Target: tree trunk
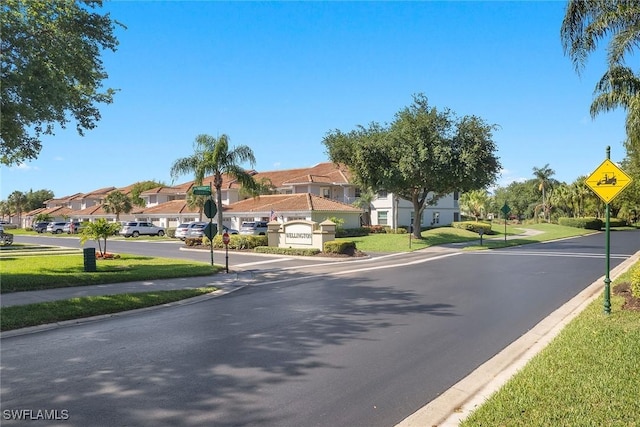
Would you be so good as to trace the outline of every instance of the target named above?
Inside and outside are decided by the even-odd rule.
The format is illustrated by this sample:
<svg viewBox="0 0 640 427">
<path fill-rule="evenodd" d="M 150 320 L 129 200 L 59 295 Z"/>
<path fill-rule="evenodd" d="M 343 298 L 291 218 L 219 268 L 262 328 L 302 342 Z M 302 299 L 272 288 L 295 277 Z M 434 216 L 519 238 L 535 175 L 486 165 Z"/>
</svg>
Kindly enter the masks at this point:
<svg viewBox="0 0 640 427">
<path fill-rule="evenodd" d="M 421 202 L 417 193 L 412 194 L 412 200 L 414 211 L 413 236 L 414 238 L 421 239 L 421 227 L 422 213 L 422 209 L 424 205 L 424 200 Z"/>
</svg>

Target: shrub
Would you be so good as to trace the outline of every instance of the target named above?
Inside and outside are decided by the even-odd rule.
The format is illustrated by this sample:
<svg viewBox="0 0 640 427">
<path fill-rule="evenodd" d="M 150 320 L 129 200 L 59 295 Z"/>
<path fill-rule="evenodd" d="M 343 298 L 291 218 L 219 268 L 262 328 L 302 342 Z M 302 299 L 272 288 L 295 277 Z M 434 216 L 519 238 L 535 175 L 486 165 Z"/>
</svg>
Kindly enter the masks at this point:
<svg viewBox="0 0 640 427">
<path fill-rule="evenodd" d="M 636 263 L 636 264 L 631 271 L 631 280 L 630 287 L 632 295 L 636 298 L 640 298 L 640 263 Z"/>
<path fill-rule="evenodd" d="M 627 225 L 627 221 L 625 219 L 619 218 L 610 218 L 610 227 L 623 227 Z"/>
<path fill-rule="evenodd" d="M 166 235 L 170 238 L 175 238 L 176 227 L 171 227 L 166 229 Z"/>
<path fill-rule="evenodd" d="M 370 231 L 370 227 L 358 227 L 360 228 L 342 229 L 337 229 L 336 232 L 336 237 L 358 237 L 365 236 L 369 235 Z"/>
<path fill-rule="evenodd" d="M 603 226 L 603 221 L 598 218 L 589 217 L 579 218 L 572 218 L 562 217 L 558 219 L 558 224 L 563 226 L 567 226 L 571 227 L 588 229 L 595 230 L 600 230 Z"/>
<path fill-rule="evenodd" d="M 351 241 L 328 241 L 330 242 L 325 242 L 324 247 L 324 253 L 343 254 L 351 254 L 355 251 L 356 247 L 355 242 Z"/>
<path fill-rule="evenodd" d="M 264 246 L 259 246 L 254 248 L 254 251 L 258 253 L 264 253 L 285 255 L 302 256 L 313 256 L 319 254 L 320 250 L 316 248 L 284 248 Z"/>
<path fill-rule="evenodd" d="M 250 235 L 229 235 L 230 241 L 227 248 L 234 250 L 238 250 L 253 249 L 258 246 L 268 246 L 268 236 Z M 224 246 L 221 235 L 215 235 L 213 241 L 213 247 L 219 249 L 224 248 Z M 203 244 L 208 245 L 210 241 L 207 237 L 203 237 Z"/>
<path fill-rule="evenodd" d="M 461 229 L 477 233 L 482 230 L 484 234 L 489 235 L 494 233 L 491 228 L 491 224 L 483 222 L 465 221 L 463 222 L 455 222 L 451 225 L 455 228 Z"/>
<path fill-rule="evenodd" d="M 368 230 L 370 234 L 379 234 L 386 233 L 386 229 L 384 228 L 387 226 L 379 225 L 373 225 L 371 226 L 367 226 L 363 228 L 369 229 Z"/>
<path fill-rule="evenodd" d="M 201 238 L 186 238 L 185 241 L 185 245 L 190 247 L 195 246 L 199 246 L 203 244 L 203 239 Z"/>
<path fill-rule="evenodd" d="M 386 231 L 387 234 L 406 234 L 408 231 L 408 227 L 406 228 L 402 226 L 395 229 L 394 229 L 390 227 L 387 228 Z"/>
</svg>

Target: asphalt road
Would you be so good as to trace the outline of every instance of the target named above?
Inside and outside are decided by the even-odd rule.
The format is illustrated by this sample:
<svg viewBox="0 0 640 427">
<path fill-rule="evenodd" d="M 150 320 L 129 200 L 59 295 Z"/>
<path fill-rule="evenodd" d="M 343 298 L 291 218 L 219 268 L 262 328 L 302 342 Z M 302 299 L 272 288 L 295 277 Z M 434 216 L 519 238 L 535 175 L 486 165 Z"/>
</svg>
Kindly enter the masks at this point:
<svg viewBox="0 0 640 427">
<path fill-rule="evenodd" d="M 217 299 L 184 306 L 172 307 L 18 337 L 1 339 L 1 395 L 4 425 L 14 425 L 4 417 L 6 410 L 67 410 L 69 418 L 58 425 L 126 426 L 392 426 L 427 403 L 521 335 L 604 273 L 604 233 L 586 237 L 488 252 L 454 253 L 451 249 L 436 257 L 435 252 L 385 258 L 378 263 L 349 263 L 285 270 L 266 281 Z M 612 232 L 611 268 L 640 249 L 640 232 Z"/>
</svg>

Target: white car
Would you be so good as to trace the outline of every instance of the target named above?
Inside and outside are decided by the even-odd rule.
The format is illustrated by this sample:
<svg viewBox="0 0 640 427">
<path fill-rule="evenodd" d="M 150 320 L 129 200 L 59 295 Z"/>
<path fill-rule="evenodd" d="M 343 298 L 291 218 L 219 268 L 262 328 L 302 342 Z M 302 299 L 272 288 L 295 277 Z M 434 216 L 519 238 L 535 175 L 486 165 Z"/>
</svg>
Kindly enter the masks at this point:
<svg viewBox="0 0 640 427">
<path fill-rule="evenodd" d="M 187 237 L 196 238 L 200 238 L 204 236 L 204 229 L 208 223 L 198 223 L 189 229 L 188 232 Z M 239 234 L 238 230 L 233 229 L 229 229 L 229 228 L 223 225 L 223 233 L 225 232 L 230 235 L 235 234 Z M 217 228 L 217 224 L 213 222 L 213 226 Z"/>
<path fill-rule="evenodd" d="M 253 221 L 249 222 L 243 222 L 239 232 L 239 234 L 246 235 L 266 235 L 268 228 L 266 221 Z"/>
<path fill-rule="evenodd" d="M 119 234 L 125 237 L 137 237 L 141 235 L 161 236 L 165 236 L 165 231 L 164 227 L 160 227 L 156 226 L 149 222 L 139 221 L 131 221 L 125 223 L 121 229 Z"/>
<path fill-rule="evenodd" d="M 68 223 L 64 222 L 50 222 L 45 230 L 49 233 L 58 234 L 60 234 L 64 232 L 64 226 Z"/>
<path fill-rule="evenodd" d="M 202 227 L 206 226 L 206 222 L 198 222 L 194 221 L 194 222 L 185 223 L 181 223 L 176 229 L 175 233 L 175 237 L 181 240 L 185 240 L 187 237 L 191 237 L 190 232 L 193 228 L 201 225 Z"/>
</svg>

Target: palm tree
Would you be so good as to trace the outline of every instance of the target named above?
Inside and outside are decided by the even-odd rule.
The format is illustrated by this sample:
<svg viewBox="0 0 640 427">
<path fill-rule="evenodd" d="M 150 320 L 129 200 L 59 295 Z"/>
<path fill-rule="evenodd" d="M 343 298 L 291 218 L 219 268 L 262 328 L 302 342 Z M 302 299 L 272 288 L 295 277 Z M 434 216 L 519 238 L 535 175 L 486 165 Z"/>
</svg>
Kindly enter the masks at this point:
<svg viewBox="0 0 640 427">
<path fill-rule="evenodd" d="M 361 192 L 359 198 L 351 204 L 354 206 L 364 210 L 363 225 L 366 226 L 371 226 L 371 203 L 376 199 L 376 194 L 371 188 L 367 188 L 367 189 Z"/>
<path fill-rule="evenodd" d="M 640 76 L 625 64 L 625 56 L 633 54 L 633 50 L 640 45 L 640 25 L 638 19 L 640 15 L 640 2 L 624 0 L 598 1 L 569 0 L 561 29 L 561 39 L 565 52 L 571 59 L 578 73 L 584 68 L 588 56 L 597 49 L 599 41 L 608 41 L 608 68 L 596 87 L 594 100 L 591 106 L 591 114 L 593 118 L 599 113 L 609 111 L 622 106 L 626 111 L 627 153 L 640 160 Z"/>
<path fill-rule="evenodd" d="M 191 209 L 198 208 L 199 220 L 200 222 L 204 218 L 202 218 L 204 206 L 208 197 L 206 196 L 194 195 L 192 190 L 187 191 L 187 199 L 186 197 L 187 206 Z"/>
<path fill-rule="evenodd" d="M 461 208 L 462 208 L 474 217 L 477 223 L 479 218 L 486 212 L 489 201 L 488 193 L 484 190 L 474 190 L 462 194 L 459 199 L 459 204 Z"/>
<path fill-rule="evenodd" d="M 547 207 L 546 200 L 546 189 L 550 187 L 551 181 L 550 177 L 556 173 L 553 169 L 549 168 L 549 164 L 547 164 L 541 168 L 534 167 L 533 171 L 537 184 L 538 190 L 542 192 L 542 201 L 543 214 L 546 220 Z"/>
<path fill-rule="evenodd" d="M 17 215 L 18 219 L 18 226 L 21 227 L 21 215 L 26 205 L 27 201 L 26 195 L 20 191 L 16 190 L 8 196 L 8 201 L 11 211 Z"/>
<path fill-rule="evenodd" d="M 111 192 L 106 196 L 102 206 L 106 213 L 116 213 L 116 221 L 119 221 L 119 217 L 120 213 L 127 213 L 131 212 L 133 206 L 131 200 L 128 195 L 126 195 L 117 190 Z"/>
<path fill-rule="evenodd" d="M 201 185 L 206 175 L 214 175 L 213 183 L 216 193 L 218 233 L 223 233 L 222 191 L 223 173 L 239 181 L 241 185 L 254 192 L 257 186 L 251 174 L 241 167 L 239 163 L 249 162 L 252 167 L 256 164 L 253 152 L 248 146 L 242 145 L 229 149 L 229 137 L 224 134 L 217 138 L 206 134 L 196 136 L 193 155 L 178 159 L 173 163 L 170 173 L 173 178 L 186 173 L 194 173 L 195 177 L 194 181 L 197 186 Z"/>
</svg>

